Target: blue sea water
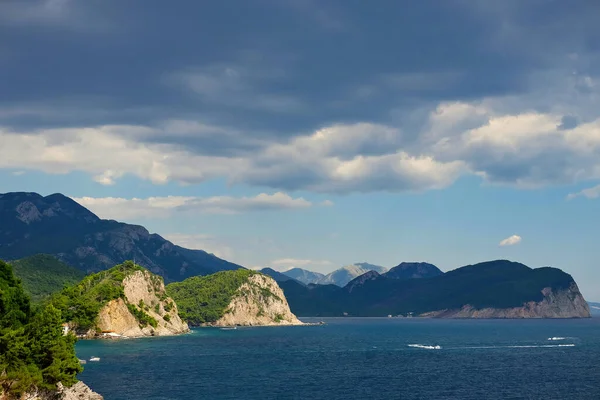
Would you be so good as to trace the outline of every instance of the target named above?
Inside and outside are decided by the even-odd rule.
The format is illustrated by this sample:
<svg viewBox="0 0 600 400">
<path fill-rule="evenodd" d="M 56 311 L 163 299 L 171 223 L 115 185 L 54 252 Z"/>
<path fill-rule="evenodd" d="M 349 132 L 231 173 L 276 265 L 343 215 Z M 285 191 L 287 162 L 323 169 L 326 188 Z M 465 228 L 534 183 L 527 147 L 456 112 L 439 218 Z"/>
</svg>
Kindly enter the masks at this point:
<svg viewBox="0 0 600 400">
<path fill-rule="evenodd" d="M 174 337 L 134 339 L 119 341 L 81 341 L 76 345 L 79 358 L 101 357 L 100 362 L 87 364 L 79 378 L 108 400 L 168 399 L 484 399 L 600 399 L 600 318 L 580 320 L 449 320 L 378 318 L 325 319 L 325 326 L 242 328 L 227 330 L 212 328 L 195 329 L 191 334 Z"/>
</svg>

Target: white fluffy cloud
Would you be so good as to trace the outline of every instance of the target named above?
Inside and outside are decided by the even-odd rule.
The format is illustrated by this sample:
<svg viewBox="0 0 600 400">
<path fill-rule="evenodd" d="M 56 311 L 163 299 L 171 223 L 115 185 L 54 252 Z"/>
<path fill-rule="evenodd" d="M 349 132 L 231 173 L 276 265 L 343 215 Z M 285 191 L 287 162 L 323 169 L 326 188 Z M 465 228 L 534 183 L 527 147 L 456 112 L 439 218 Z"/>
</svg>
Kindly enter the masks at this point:
<svg viewBox="0 0 600 400">
<path fill-rule="evenodd" d="M 131 199 L 108 197 L 103 198 L 83 197 L 73 199 L 102 218 L 122 220 L 141 218 L 162 218 L 170 216 L 175 212 L 196 212 L 212 214 L 235 214 L 244 212 L 274 210 L 308 208 L 314 204 L 302 198 L 294 198 L 284 193 L 278 192 L 273 194 L 263 193 L 253 197 L 243 197 L 217 196 L 204 198 L 179 196 L 153 197 L 143 199 L 135 198 Z"/>
<path fill-rule="evenodd" d="M 489 182 L 525 187 L 561 184 L 600 179 L 600 119 L 588 119 L 577 125 L 576 117 L 568 124 L 564 123 L 565 115 L 553 109 L 546 112 L 511 112 L 498 100 L 476 103 L 454 102 L 441 104 L 429 114 L 417 133 L 408 135 L 400 129 L 385 125 L 369 123 L 336 124 L 280 142 L 255 139 L 242 132 L 204 124 L 198 121 L 174 120 L 162 122 L 154 126 L 113 125 L 18 132 L 0 127 L 0 167 L 16 170 L 40 170 L 51 173 L 87 172 L 99 183 L 109 186 L 125 175 L 133 175 L 158 185 L 172 181 L 193 184 L 216 178 L 225 178 L 231 183 L 248 184 L 288 191 L 301 190 L 329 193 L 388 191 L 392 192 L 417 191 L 446 188 L 463 175 L 478 175 Z M 189 145 L 195 141 L 214 140 L 222 151 L 209 152 L 206 147 Z M 239 151 L 238 144 L 243 143 L 254 150 Z M 258 208 L 263 203 L 253 203 Z"/>
<path fill-rule="evenodd" d="M 600 198 L 600 185 L 584 189 L 579 192 L 576 193 L 572 193 L 567 196 L 567 199 L 570 200 L 581 196 L 590 199 Z"/>
<path fill-rule="evenodd" d="M 521 236 L 517 235 L 513 235 L 509 237 L 502 240 L 499 244 L 499 246 L 512 246 L 520 243 L 522 240 Z"/>
</svg>

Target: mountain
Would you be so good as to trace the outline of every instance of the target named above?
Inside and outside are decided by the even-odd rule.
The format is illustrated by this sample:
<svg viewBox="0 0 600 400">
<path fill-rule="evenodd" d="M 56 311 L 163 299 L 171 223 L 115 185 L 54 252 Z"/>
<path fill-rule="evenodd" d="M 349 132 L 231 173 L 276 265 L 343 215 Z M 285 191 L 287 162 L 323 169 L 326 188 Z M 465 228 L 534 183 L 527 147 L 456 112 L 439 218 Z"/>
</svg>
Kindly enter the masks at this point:
<svg viewBox="0 0 600 400">
<path fill-rule="evenodd" d="M 105 334 L 129 337 L 156 336 L 168 336 L 188 332 L 189 328 L 179 317 L 177 306 L 172 299 L 167 296 L 163 278 L 129 261 L 106 270 L 87 276 L 78 284 L 64 289 L 51 297 L 51 304 L 60 310 L 65 321 L 69 324 L 69 328 L 74 330 L 79 334 L 89 338 L 106 336 Z"/>
<path fill-rule="evenodd" d="M 279 272 L 267 267 L 260 270 L 259 272 L 272 278 L 277 282 L 282 282 L 290 280 L 294 280 L 294 279 L 287 275 L 283 273 Z"/>
<path fill-rule="evenodd" d="M 600 316 L 600 303 L 588 302 L 588 303 L 590 307 L 590 311 L 593 316 Z"/>
<path fill-rule="evenodd" d="M 371 270 L 356 278 L 349 282 L 344 288 L 349 294 L 356 288 L 363 286 L 367 281 L 372 280 L 377 280 L 381 275 L 377 271 Z"/>
<path fill-rule="evenodd" d="M 325 275 L 317 272 L 309 271 L 304 269 L 298 268 L 293 268 L 281 273 L 285 275 L 305 284 L 315 283 L 324 277 Z"/>
<path fill-rule="evenodd" d="M 388 278 L 395 279 L 404 279 L 427 278 L 438 276 L 444 274 L 437 266 L 423 262 L 403 262 L 397 266 L 392 268 L 383 275 Z"/>
<path fill-rule="evenodd" d="M 383 267 L 366 263 L 358 263 L 346 266 L 345 266 L 330 273 L 313 283 L 321 285 L 326 285 L 333 284 L 340 287 L 344 287 L 353 279 L 365 273 L 373 270 L 379 273 L 385 273 L 387 270 Z"/>
<path fill-rule="evenodd" d="M 345 287 L 311 285 L 304 287 L 293 282 L 280 283 L 289 302 L 292 312 L 302 316 L 340 316 L 346 314 L 356 316 L 377 316 L 414 314 L 423 316 L 453 318 L 557 318 L 590 317 L 589 308 L 572 277 L 559 269 L 547 267 L 532 269 L 522 264 L 503 260 L 498 260 L 463 267 L 429 279 L 392 279 L 382 275 L 371 274 L 357 279 Z"/>
<path fill-rule="evenodd" d="M 99 218 L 84 207 L 62 194 L 55 194 L 44 197 L 35 193 L 14 192 L 0 195 L 0 259 L 14 260 L 38 254 L 50 254 L 55 256 L 61 261 L 84 272 L 89 273 L 101 271 L 128 260 L 132 260 L 169 281 L 179 281 L 191 276 L 209 274 L 222 270 L 240 269 L 241 266 L 228 262 L 201 250 L 190 250 L 175 245 L 156 234 L 150 234 L 144 227 Z"/>
<path fill-rule="evenodd" d="M 216 326 L 254 326 L 277 325 L 299 325 L 303 324 L 291 312 L 283 292 L 274 279 L 266 275 L 255 271 L 241 269 L 236 271 L 223 271 L 207 276 L 192 277 L 180 282 L 172 283 L 167 286 L 167 292 L 176 302 L 180 309 L 181 316 L 193 326 L 207 325 Z M 302 286 L 302 284 L 292 279 L 286 281 Z"/>
<path fill-rule="evenodd" d="M 38 303 L 52 294 L 60 291 L 66 286 L 75 284 L 82 280 L 85 276 L 83 272 L 61 262 L 51 255 L 46 255 L 40 254 L 18 260 L 11 262 L 15 275 L 22 281 L 23 287 L 29 295 L 34 303 Z"/>
</svg>

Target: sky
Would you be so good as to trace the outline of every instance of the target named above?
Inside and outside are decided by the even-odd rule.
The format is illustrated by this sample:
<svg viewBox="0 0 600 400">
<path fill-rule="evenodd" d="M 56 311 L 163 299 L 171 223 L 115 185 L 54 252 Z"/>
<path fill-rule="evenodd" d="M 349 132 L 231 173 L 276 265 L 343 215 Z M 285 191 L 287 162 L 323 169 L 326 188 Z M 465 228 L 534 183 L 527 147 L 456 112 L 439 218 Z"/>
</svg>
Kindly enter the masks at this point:
<svg viewBox="0 0 600 400">
<path fill-rule="evenodd" d="M 430 261 L 445 271 L 487 260 L 510 259 L 533 267 L 556 266 L 573 275 L 587 300 L 600 301 L 600 48 L 599 1 L 515 0 L 376 1 L 348 0 L 225 0 L 219 2 L 138 0 L 1 0 L 0 5 L 0 192 L 23 191 L 66 194 L 102 217 L 141 225 L 182 246 L 205 250 L 247 267 L 302 268 L 326 272 L 357 261 L 392 267 L 403 261 Z"/>
</svg>

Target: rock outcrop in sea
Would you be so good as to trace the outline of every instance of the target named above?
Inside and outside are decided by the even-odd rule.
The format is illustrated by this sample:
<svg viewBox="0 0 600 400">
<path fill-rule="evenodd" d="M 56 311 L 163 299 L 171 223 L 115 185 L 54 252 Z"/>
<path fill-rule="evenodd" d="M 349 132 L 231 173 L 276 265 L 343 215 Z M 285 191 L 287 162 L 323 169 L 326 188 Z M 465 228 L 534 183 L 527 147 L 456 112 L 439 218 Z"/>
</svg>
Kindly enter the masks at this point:
<svg viewBox="0 0 600 400">
<path fill-rule="evenodd" d="M 209 325 L 224 327 L 229 326 L 264 326 L 287 325 L 302 325 L 303 323 L 291 312 L 287 301 L 283 292 L 274 279 L 268 276 L 261 274 L 254 274 L 247 279 L 249 280 L 241 285 L 231 300 L 224 315 L 215 322 Z"/>
<path fill-rule="evenodd" d="M 98 330 L 95 334 L 115 337 L 116 335 L 128 337 L 157 336 L 168 336 L 189 332 L 189 326 L 179 318 L 177 306 L 173 300 L 166 295 L 163 280 L 147 271 L 137 271 L 123 279 L 124 298 L 113 299 L 105 305 L 99 313 L 97 323 Z M 156 326 L 149 325 L 141 326 L 137 318 L 130 309 L 132 305 L 156 321 Z"/>
<path fill-rule="evenodd" d="M 591 316 L 589 307 L 582 295 L 576 283 L 572 282 L 568 289 L 554 290 L 548 286 L 542 290 L 543 298 L 540 302 L 530 301 L 520 307 L 502 308 L 476 308 L 470 305 L 466 305 L 459 309 L 454 309 L 434 311 L 421 314 L 420 317 L 451 318 L 559 318 L 588 318 Z"/>
<path fill-rule="evenodd" d="M 72 386 L 67 388 L 58 382 L 56 390 L 38 389 L 33 389 L 21 395 L 20 400 L 103 400 L 104 397 L 93 391 L 83 382 L 79 381 Z M 0 400 L 15 400 L 14 398 L 2 393 L 0 388 Z"/>
</svg>

